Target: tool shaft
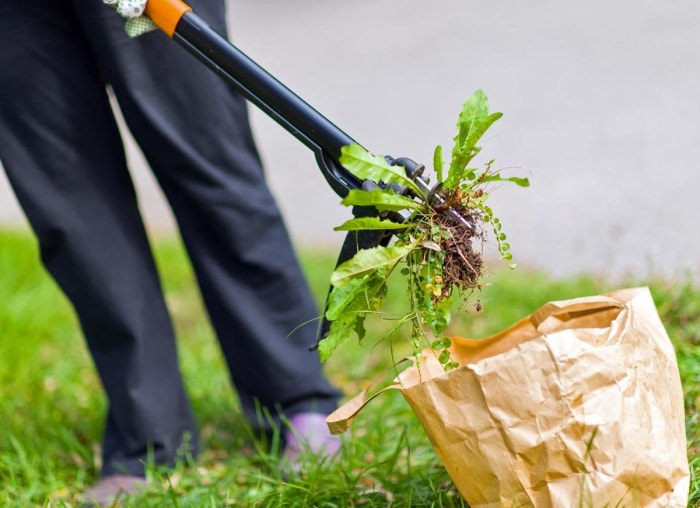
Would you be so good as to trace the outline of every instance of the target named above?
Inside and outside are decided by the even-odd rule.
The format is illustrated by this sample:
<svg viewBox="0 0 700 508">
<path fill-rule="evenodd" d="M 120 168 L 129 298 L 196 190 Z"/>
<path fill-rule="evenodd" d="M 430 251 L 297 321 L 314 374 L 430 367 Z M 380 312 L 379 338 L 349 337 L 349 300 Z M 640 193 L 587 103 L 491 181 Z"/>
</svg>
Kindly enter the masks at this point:
<svg viewBox="0 0 700 508">
<path fill-rule="evenodd" d="M 237 89 L 243 95 L 306 145 L 315 150 L 320 148 L 336 159 L 340 157 L 342 147 L 354 143 L 353 139 L 297 95 L 193 13 L 187 12 L 182 17 L 172 38 L 191 52 Z"/>
</svg>

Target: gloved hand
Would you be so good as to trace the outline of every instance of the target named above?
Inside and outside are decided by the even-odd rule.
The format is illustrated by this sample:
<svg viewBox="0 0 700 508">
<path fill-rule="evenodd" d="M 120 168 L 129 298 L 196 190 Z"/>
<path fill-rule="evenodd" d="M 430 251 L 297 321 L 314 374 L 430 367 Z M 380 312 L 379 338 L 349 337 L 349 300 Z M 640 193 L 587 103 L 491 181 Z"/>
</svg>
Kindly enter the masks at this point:
<svg viewBox="0 0 700 508">
<path fill-rule="evenodd" d="M 113 6 L 122 17 L 127 18 L 125 26 L 125 30 L 130 37 L 135 37 L 151 31 L 157 29 L 156 25 L 146 16 L 143 13 L 148 0 L 103 0 L 104 3 Z"/>
</svg>

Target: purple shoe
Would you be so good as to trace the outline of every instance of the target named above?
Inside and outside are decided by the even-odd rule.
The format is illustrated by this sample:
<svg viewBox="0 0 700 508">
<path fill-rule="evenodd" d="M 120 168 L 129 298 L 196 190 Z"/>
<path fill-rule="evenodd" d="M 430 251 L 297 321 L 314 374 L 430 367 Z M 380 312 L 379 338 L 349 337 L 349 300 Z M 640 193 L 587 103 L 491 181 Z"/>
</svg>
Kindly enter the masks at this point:
<svg viewBox="0 0 700 508">
<path fill-rule="evenodd" d="M 294 415 L 289 420 L 289 428 L 284 431 L 285 447 L 282 455 L 281 462 L 286 470 L 293 472 L 298 472 L 303 468 L 300 459 L 307 452 L 316 456 L 319 461 L 333 457 L 338 454 L 342 443 L 337 436 L 331 434 L 326 423 L 326 414 L 306 412 Z"/>
<path fill-rule="evenodd" d="M 82 494 L 82 507 L 96 507 L 111 506 L 121 499 L 123 500 L 126 496 L 142 491 L 146 485 L 146 481 L 143 477 L 119 474 L 114 474 L 105 476 L 93 486 Z"/>
</svg>

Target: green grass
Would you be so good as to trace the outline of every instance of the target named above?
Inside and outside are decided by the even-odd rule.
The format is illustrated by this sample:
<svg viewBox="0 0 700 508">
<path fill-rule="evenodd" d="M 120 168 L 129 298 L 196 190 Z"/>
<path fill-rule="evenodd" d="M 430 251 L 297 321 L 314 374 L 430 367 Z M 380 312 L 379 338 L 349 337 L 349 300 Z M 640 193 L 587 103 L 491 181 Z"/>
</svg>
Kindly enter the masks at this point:
<svg viewBox="0 0 700 508">
<path fill-rule="evenodd" d="M 403 397 L 397 392 L 386 393 L 371 403 L 344 437 L 343 459 L 326 463 L 309 462 L 307 472 L 284 483 L 277 474 L 275 444 L 259 442 L 243 419 L 216 341 L 206 320 L 188 262 L 178 241 L 161 239 L 156 243 L 156 254 L 168 300 L 177 328 L 183 372 L 200 426 L 204 451 L 193 466 L 181 465 L 167 472 L 151 467 L 151 476 L 162 485 L 126 502 L 121 506 L 341 506 L 421 506 L 452 507 L 465 506 Z M 69 304 L 40 266 L 34 241 L 27 232 L 0 232 L 0 441 L 0 506 L 74 506 L 80 493 L 97 479 L 102 418 L 106 401 Z M 555 280 L 538 273 L 520 269 L 515 272 L 495 272 L 493 284 L 482 292 L 483 313 L 461 315 L 455 328 L 461 335 L 483 336 L 510 325 L 549 300 L 575 297 L 616 288 L 590 276 Z M 690 281 L 629 281 L 629 285 L 649 285 L 677 351 L 685 394 L 689 456 L 693 471 L 700 469 L 700 393 L 698 382 L 700 372 L 700 290 Z M 381 335 L 377 324 L 364 342 L 343 345 L 326 365 L 327 375 L 350 396 L 365 386 L 365 381 L 392 366 L 386 344 L 372 339 Z M 302 261 L 320 306 L 326 292 L 335 253 L 303 252 Z M 700 506 L 700 481 L 693 477 L 690 506 Z M 398 305 L 401 293 L 388 304 Z"/>
</svg>

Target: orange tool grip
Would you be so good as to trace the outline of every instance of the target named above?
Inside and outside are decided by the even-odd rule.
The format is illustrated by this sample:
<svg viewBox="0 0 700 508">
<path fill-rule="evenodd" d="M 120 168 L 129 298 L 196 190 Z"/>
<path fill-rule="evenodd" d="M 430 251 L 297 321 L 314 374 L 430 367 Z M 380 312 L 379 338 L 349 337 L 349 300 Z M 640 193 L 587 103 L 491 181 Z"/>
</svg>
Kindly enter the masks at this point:
<svg viewBox="0 0 700 508">
<path fill-rule="evenodd" d="M 157 26 L 170 37 L 172 37 L 179 21 L 185 13 L 192 10 L 191 7 L 180 0 L 148 0 L 144 12 L 153 22 Z"/>
</svg>

